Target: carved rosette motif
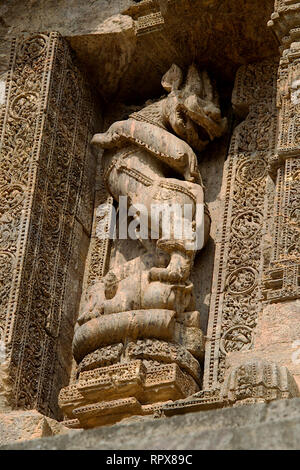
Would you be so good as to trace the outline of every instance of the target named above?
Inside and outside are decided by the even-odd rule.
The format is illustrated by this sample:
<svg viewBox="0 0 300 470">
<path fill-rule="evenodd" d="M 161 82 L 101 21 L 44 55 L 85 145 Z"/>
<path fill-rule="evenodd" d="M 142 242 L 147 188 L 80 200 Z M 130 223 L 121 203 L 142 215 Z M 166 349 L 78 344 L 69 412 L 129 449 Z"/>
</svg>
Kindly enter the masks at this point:
<svg viewBox="0 0 300 470">
<path fill-rule="evenodd" d="M 247 111 L 247 118 L 236 127 L 232 139 L 226 170 L 224 212 L 222 238 L 217 248 L 212 297 L 205 359 L 204 390 L 219 388 L 224 379 L 225 356 L 231 352 L 248 350 L 252 348 L 254 330 L 260 308 L 261 292 L 260 288 L 263 259 L 263 240 L 268 209 L 268 163 L 275 145 L 276 113 L 274 90 L 276 82 L 277 64 L 271 61 L 242 67 L 238 72 L 233 97 L 235 112 L 243 117 Z"/>
<path fill-rule="evenodd" d="M 4 337 L 10 360 L 10 371 L 13 381 L 13 405 L 28 408 L 34 407 L 46 413 L 55 413 L 55 400 L 61 384 L 53 385 L 54 373 L 57 366 L 57 350 L 60 339 L 61 318 L 68 314 L 65 301 L 70 259 L 76 244 L 76 218 L 79 214 L 79 207 L 86 163 L 89 155 L 87 148 L 91 133 L 92 101 L 83 79 L 74 65 L 67 43 L 56 33 L 20 37 L 12 42 L 10 72 L 6 85 L 5 104 L 1 111 L 1 133 L 0 218 L 1 222 L 0 241 L 0 277 L 1 281 L 0 322 L 4 329 Z"/>
</svg>

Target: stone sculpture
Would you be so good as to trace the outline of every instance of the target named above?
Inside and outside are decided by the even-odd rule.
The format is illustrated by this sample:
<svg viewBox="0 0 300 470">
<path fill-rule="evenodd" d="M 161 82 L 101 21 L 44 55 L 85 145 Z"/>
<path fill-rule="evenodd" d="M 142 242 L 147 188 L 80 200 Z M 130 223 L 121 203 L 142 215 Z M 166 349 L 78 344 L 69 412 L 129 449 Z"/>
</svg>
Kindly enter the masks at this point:
<svg viewBox="0 0 300 470">
<path fill-rule="evenodd" d="M 141 220 L 150 213 L 150 206 L 154 201 L 158 203 L 177 203 L 181 205 L 203 203 L 204 199 L 200 176 L 197 166 L 197 158 L 192 148 L 202 151 L 211 139 L 222 136 L 226 127 L 226 119 L 222 119 L 217 97 L 205 71 L 199 74 L 194 64 L 189 67 L 185 84 L 182 86 L 183 77 L 181 69 L 174 64 L 162 79 L 162 85 L 169 93 L 167 97 L 147 106 L 139 112 L 132 114 L 127 120 L 114 123 L 105 134 L 95 134 L 92 142 L 107 150 L 103 156 L 104 178 L 109 191 L 116 201 L 121 196 L 127 196 L 133 205 L 142 203 L 148 209 L 146 215 L 140 213 Z M 175 240 L 171 235 L 170 239 L 158 239 L 157 247 L 170 254 L 170 261 L 167 267 L 151 268 L 150 275 L 152 281 L 180 282 L 188 279 L 192 263 L 192 256 L 188 247 L 191 240 Z M 184 181 L 168 177 L 171 169 L 184 176 Z M 209 215 L 205 215 L 205 239 L 209 231 Z M 201 228 L 195 226 L 194 231 Z"/>
<path fill-rule="evenodd" d="M 95 135 L 91 142 L 105 150 L 102 159 L 104 179 L 108 191 L 118 203 L 120 196 L 128 197 L 128 204 L 136 209 L 135 217 L 137 242 L 143 245 L 145 251 L 142 255 L 115 267 L 88 289 L 75 332 L 73 343 L 73 353 L 78 364 L 79 380 L 60 392 L 60 404 L 71 426 L 90 427 L 115 421 L 133 414 L 148 414 L 153 412 L 158 403 L 185 397 L 197 392 L 201 383 L 201 370 L 198 360 L 203 357 L 203 338 L 200 326 L 200 313 L 196 311 L 190 275 L 196 251 L 204 247 L 209 234 L 210 216 L 204 205 L 204 194 L 195 152 L 203 150 L 209 142 L 225 132 L 227 123 L 226 118 L 222 118 L 217 95 L 206 72 L 199 72 L 194 64 L 189 67 L 185 81 L 181 69 L 175 63 L 162 78 L 162 85 L 168 94 L 129 116 L 127 120 L 115 122 L 105 133 Z M 170 216 L 170 230 L 166 237 L 163 231 L 162 220 L 155 224 L 152 211 L 152 203 L 164 206 L 175 204 L 183 209 L 184 205 L 190 205 L 192 217 L 187 217 L 184 211 Z M 138 229 L 142 224 L 151 227 L 151 237 L 142 237 Z M 190 228 L 178 237 L 175 229 L 181 225 Z M 202 217 L 196 218 L 196 210 L 203 209 Z"/>
</svg>

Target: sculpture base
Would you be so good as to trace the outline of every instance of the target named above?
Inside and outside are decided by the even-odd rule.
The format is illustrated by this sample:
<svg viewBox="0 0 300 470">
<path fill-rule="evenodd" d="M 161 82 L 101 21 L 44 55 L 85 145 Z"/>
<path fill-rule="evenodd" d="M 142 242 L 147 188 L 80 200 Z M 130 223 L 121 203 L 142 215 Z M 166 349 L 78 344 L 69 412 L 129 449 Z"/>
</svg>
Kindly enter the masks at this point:
<svg viewBox="0 0 300 470">
<path fill-rule="evenodd" d="M 64 425 L 70 428 L 89 428 L 114 423 L 134 415 L 146 415 L 153 414 L 165 404 L 191 395 L 197 392 L 199 388 L 194 379 L 189 375 L 181 370 L 176 363 L 163 364 L 146 369 L 141 359 L 129 362 L 117 364 L 80 373 L 78 382 L 62 389 L 59 398 L 59 404 L 65 415 Z"/>
</svg>

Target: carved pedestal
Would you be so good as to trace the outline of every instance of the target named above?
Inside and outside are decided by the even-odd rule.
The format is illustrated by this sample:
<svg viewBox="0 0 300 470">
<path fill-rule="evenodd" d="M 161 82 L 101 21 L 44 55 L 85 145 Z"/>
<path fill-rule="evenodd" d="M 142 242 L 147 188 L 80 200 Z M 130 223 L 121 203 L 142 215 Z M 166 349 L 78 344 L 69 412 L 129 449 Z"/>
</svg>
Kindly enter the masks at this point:
<svg viewBox="0 0 300 470">
<path fill-rule="evenodd" d="M 151 414 L 160 409 L 163 402 L 173 401 L 190 395 L 196 392 L 199 388 L 192 376 L 182 371 L 176 363 L 164 364 L 146 368 L 142 360 L 131 361 L 80 373 L 77 384 L 63 389 L 60 395 L 60 405 L 67 419 L 63 423 L 69 427 L 78 427 L 89 428 L 101 425 L 113 423 L 134 415 L 146 415 Z"/>
</svg>

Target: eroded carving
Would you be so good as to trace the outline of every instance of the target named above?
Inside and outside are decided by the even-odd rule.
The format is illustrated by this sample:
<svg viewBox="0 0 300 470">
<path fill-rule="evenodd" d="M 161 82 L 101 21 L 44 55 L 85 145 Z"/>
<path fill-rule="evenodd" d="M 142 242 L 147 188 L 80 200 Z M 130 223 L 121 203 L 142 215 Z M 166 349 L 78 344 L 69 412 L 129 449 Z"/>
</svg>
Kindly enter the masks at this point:
<svg viewBox="0 0 300 470">
<path fill-rule="evenodd" d="M 224 378 L 226 356 L 232 352 L 246 351 L 252 348 L 255 328 L 261 305 L 261 292 L 260 287 L 262 275 L 264 227 L 268 216 L 269 206 L 266 202 L 272 193 L 268 187 L 268 166 L 275 144 L 276 116 L 274 84 L 276 80 L 277 63 L 268 61 L 258 64 L 254 64 L 240 68 L 237 74 L 232 100 L 236 113 L 247 118 L 235 129 L 232 139 L 229 156 L 226 166 L 223 230 L 221 243 L 216 254 L 216 263 L 205 357 L 204 390 L 218 390 L 223 382 Z"/>
<path fill-rule="evenodd" d="M 274 363 L 255 359 L 239 366 L 231 368 L 228 372 L 225 379 L 220 392 L 220 399 L 227 401 L 231 404 L 236 404 L 253 403 L 258 401 L 262 401 L 266 402 L 278 399 L 293 398 L 299 396 L 299 391 L 296 383 L 292 375 L 286 367 L 278 365 Z"/>
<path fill-rule="evenodd" d="M 175 403 L 172 402 L 162 405 L 161 412 L 168 417 L 177 413 L 188 412 L 232 406 L 238 406 L 260 402 L 268 402 L 279 399 L 299 397 L 299 390 L 297 385 L 293 376 L 285 366 L 280 366 L 272 362 L 254 358 L 246 361 L 242 364 L 228 369 L 224 380 L 220 388 L 208 390 L 202 390 L 196 393 L 191 397 L 177 400 Z"/>
</svg>

